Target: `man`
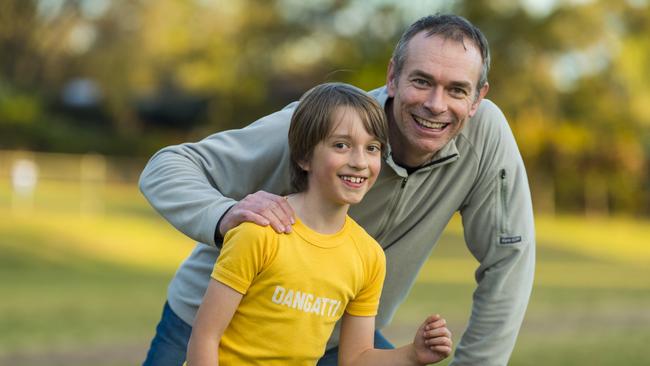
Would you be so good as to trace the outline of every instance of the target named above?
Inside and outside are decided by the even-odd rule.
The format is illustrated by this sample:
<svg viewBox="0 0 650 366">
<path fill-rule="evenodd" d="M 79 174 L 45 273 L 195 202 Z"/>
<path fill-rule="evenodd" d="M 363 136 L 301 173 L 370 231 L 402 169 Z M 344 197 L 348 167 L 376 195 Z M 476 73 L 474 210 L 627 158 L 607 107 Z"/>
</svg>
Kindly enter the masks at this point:
<svg viewBox="0 0 650 366">
<path fill-rule="evenodd" d="M 376 183 L 361 203 L 351 208 L 350 215 L 383 246 L 387 260 L 386 277 L 377 318 L 377 330 L 386 326 L 411 287 L 419 271 L 453 214 L 458 210 L 462 216 L 466 245 L 480 264 L 475 273 L 477 283 L 469 323 L 456 350 L 452 365 L 505 365 L 510 357 L 529 298 L 533 280 L 535 248 L 533 215 L 525 169 L 515 141 L 503 115 L 495 105 L 484 98 L 489 88 L 487 77 L 490 59 L 487 42 L 481 32 L 464 18 L 452 15 L 437 15 L 419 19 L 402 36 L 389 63 L 386 86 L 370 93 L 384 107 L 389 123 L 390 150 Z M 154 207 L 177 228 L 199 242 L 190 256 L 181 266 L 169 287 L 168 299 L 145 365 L 172 365 L 182 361 L 194 317 L 219 252 L 220 241 L 226 231 L 244 221 L 271 226 L 278 232 L 290 232 L 293 213 L 282 197 L 290 188 L 287 131 L 295 103 L 242 129 L 218 133 L 200 142 L 166 148 L 157 153 L 145 168 L 140 183 L 141 189 Z M 336 365 L 338 332 L 334 331 L 321 365 Z M 389 348 L 390 344 L 377 332 L 376 347 Z"/>
</svg>

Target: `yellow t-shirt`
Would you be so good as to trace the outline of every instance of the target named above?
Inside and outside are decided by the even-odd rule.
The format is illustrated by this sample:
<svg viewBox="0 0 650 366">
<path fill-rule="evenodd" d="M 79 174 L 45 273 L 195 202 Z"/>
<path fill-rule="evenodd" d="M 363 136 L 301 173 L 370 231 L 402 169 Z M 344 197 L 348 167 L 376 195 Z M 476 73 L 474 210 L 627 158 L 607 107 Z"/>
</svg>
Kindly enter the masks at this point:
<svg viewBox="0 0 650 366">
<path fill-rule="evenodd" d="M 226 233 L 222 251 L 215 265 L 212 277 L 244 295 L 242 300 L 221 340 L 219 351 L 219 361 L 221 366 L 238 365 L 314 365 L 324 352 L 326 344 L 336 322 L 344 312 L 357 316 L 372 316 L 376 315 L 385 273 L 385 258 L 382 248 L 355 222 L 347 216 L 344 227 L 337 233 L 330 235 L 320 234 L 310 229 L 297 219 L 291 234 L 277 234 L 269 226 L 262 227 L 249 223 L 244 223 Z"/>
</svg>

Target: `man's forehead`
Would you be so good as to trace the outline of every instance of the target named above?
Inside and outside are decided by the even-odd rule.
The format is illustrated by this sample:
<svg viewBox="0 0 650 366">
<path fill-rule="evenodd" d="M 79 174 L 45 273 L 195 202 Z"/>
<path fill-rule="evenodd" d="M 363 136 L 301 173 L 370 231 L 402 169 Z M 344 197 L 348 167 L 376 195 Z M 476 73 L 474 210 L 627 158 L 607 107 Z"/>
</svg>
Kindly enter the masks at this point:
<svg viewBox="0 0 650 366">
<path fill-rule="evenodd" d="M 482 57 L 477 45 L 470 39 L 461 36 L 453 37 L 442 34 L 429 34 L 426 30 L 418 33 L 410 40 L 406 54 L 405 63 L 415 66 L 412 62 L 419 64 L 430 59 L 442 59 L 446 58 L 452 63 L 457 66 L 464 64 L 468 65 L 466 70 L 471 74 L 476 72 L 476 80 L 472 81 L 477 82 L 480 75 L 482 64 Z M 459 48 L 456 46 L 461 46 L 462 50 L 458 52 Z M 410 72 L 417 72 L 417 70 L 410 70 Z"/>
<path fill-rule="evenodd" d="M 481 54 L 480 49 L 476 42 L 461 32 L 455 32 L 450 34 L 438 33 L 433 33 L 429 30 L 422 30 L 416 34 L 409 42 L 409 51 L 412 50 L 410 46 L 414 43 L 417 44 L 421 44 L 425 42 L 433 42 L 440 41 L 443 45 L 448 42 L 460 45 L 467 51 L 476 51 L 480 56 Z"/>
</svg>

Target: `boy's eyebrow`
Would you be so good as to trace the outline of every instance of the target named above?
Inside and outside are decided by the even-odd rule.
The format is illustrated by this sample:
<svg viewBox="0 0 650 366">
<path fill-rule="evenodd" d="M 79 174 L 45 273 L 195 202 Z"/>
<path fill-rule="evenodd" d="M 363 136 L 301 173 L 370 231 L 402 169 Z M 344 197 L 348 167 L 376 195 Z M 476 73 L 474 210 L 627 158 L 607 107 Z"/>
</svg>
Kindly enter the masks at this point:
<svg viewBox="0 0 650 366">
<path fill-rule="evenodd" d="M 351 137 L 350 135 L 344 134 L 339 134 L 335 135 L 332 135 L 328 136 L 328 139 L 335 138 L 341 138 L 350 139 Z"/>
<path fill-rule="evenodd" d="M 326 138 L 329 139 L 346 139 L 350 140 L 352 138 L 351 135 L 343 134 L 338 134 L 336 135 L 331 135 Z M 379 139 L 373 136 L 372 141 L 373 142 L 379 142 Z"/>
</svg>

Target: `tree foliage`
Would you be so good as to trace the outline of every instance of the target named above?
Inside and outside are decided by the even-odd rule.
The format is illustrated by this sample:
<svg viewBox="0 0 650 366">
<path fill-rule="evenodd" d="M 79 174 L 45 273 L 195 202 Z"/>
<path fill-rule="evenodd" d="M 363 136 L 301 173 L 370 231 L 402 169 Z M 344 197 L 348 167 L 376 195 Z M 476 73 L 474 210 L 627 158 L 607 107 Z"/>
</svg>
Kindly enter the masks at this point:
<svg viewBox="0 0 650 366">
<path fill-rule="evenodd" d="M 91 151 L 128 155 L 148 155 L 164 145 L 200 138 L 212 132 L 242 126 L 297 99 L 309 86 L 329 80 L 347 81 L 369 90 L 384 83 L 388 58 L 402 30 L 415 19 L 428 13 L 452 11 L 467 17 L 485 32 L 490 42 L 493 59 L 488 97 L 500 105 L 511 123 L 527 165 L 537 208 L 545 210 L 577 210 L 589 213 L 623 212 L 649 215 L 650 199 L 650 5 L 647 0 L 535 1 L 452 1 L 442 5 L 436 1 L 417 2 L 344 0 L 213 1 L 209 0 L 8 0 L 0 3 L 0 147 L 58 151 Z"/>
</svg>

